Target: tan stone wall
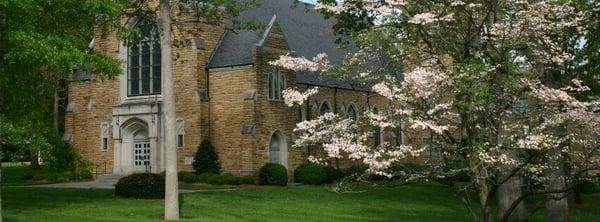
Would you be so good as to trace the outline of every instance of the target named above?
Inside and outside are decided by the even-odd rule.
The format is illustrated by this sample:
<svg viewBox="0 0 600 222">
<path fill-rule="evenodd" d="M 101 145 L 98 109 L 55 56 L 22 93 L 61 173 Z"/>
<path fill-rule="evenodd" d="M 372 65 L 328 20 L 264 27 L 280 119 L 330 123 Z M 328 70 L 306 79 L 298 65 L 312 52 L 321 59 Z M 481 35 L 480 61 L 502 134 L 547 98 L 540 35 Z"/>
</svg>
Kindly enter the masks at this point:
<svg viewBox="0 0 600 222">
<path fill-rule="evenodd" d="M 181 17 L 177 19 L 185 25 L 175 27 L 173 34 L 173 39 L 186 40 L 191 44 L 196 36 L 202 40 L 206 50 L 196 50 L 193 44 L 178 47 L 174 47 L 173 54 L 174 59 L 173 64 L 174 84 L 176 103 L 176 117 L 185 119 L 185 131 L 184 148 L 178 150 L 178 168 L 182 170 L 191 170 L 191 166 L 184 165 L 185 156 L 193 156 L 201 139 L 208 136 L 208 102 L 198 102 L 198 90 L 207 90 L 207 78 L 206 65 L 210 56 L 215 48 L 224 31 L 222 27 L 205 25 L 197 22 L 192 18 Z M 77 146 L 84 157 L 93 163 L 97 163 L 103 165 L 99 171 L 104 171 L 104 162 L 108 163 L 107 170 L 112 172 L 112 163 L 114 154 L 112 137 L 109 141 L 109 150 L 105 152 L 100 152 L 100 122 L 112 122 L 112 107 L 119 104 L 121 100 L 119 92 L 120 85 L 118 76 L 114 79 L 102 81 L 96 77 L 91 82 L 72 83 L 69 88 L 69 101 L 77 107 L 75 112 L 66 114 L 66 134 L 73 134 L 73 144 Z M 118 58 L 120 41 L 115 32 L 104 35 L 97 35 L 95 49 L 96 51 L 114 58 Z M 91 109 L 87 109 L 90 99 L 92 103 Z M 123 70 L 125 76 L 128 70 Z"/>
<path fill-rule="evenodd" d="M 107 171 L 112 173 L 113 161 L 113 143 L 109 136 L 109 147 L 108 151 L 101 151 L 100 143 L 101 141 L 101 122 L 111 123 L 112 119 L 112 106 L 118 98 L 118 80 L 109 80 L 105 81 L 96 81 L 92 83 L 78 83 L 69 85 L 69 102 L 76 105 L 74 112 L 67 112 L 65 118 L 65 132 L 72 135 L 72 144 L 79 149 L 82 156 L 94 165 L 93 170 L 98 166 L 98 171 L 103 172 Z"/>
<path fill-rule="evenodd" d="M 256 102 L 257 111 L 256 112 L 256 134 L 257 154 L 255 162 L 255 168 L 259 168 L 269 161 L 268 150 L 272 134 L 277 130 L 284 136 L 287 147 L 288 158 L 287 162 L 288 174 L 291 182 L 293 179 L 293 170 L 300 164 L 306 160 L 306 156 L 301 149 L 292 147 L 293 143 L 293 130 L 298 120 L 298 114 L 297 109 L 289 107 L 282 101 L 269 99 L 268 75 L 275 69 L 267 63 L 280 57 L 279 56 L 288 52 L 288 45 L 284 36 L 278 24 L 275 24 L 270 33 L 265 41 L 264 46 L 256 50 L 257 85 L 258 99 Z M 286 86 L 293 87 L 296 81 L 294 73 L 287 71 L 282 71 L 286 78 Z"/>
<path fill-rule="evenodd" d="M 242 128 L 245 123 L 253 123 L 255 108 L 253 100 L 244 100 L 244 93 L 248 90 L 256 89 L 255 72 L 253 67 L 226 71 L 212 72 L 210 78 L 210 140 L 218 153 L 221 164 L 223 170 L 235 173 L 243 173 L 250 172 L 255 169 L 253 161 L 255 158 L 254 135 L 242 134 Z"/>
<path fill-rule="evenodd" d="M 184 164 L 185 157 L 193 155 L 202 139 L 210 139 L 219 154 L 223 170 L 235 173 L 252 173 L 268 161 L 268 148 L 272 133 L 278 129 L 286 138 L 288 154 L 288 172 L 292 180 L 294 168 L 306 161 L 307 150 L 293 147 L 293 130 L 297 122 L 301 121 L 299 107 L 287 107 L 282 101 L 275 101 L 268 99 L 268 75 L 275 68 L 268 65 L 268 61 L 277 59 L 279 55 L 289 52 L 285 36 L 277 24 L 272 29 L 263 45 L 255 50 L 255 66 L 210 72 L 210 77 L 206 70 L 208 60 L 223 33 L 222 27 L 200 26 L 190 20 L 183 23 L 188 25 L 175 31 L 174 39 L 186 39 L 192 41 L 194 37 L 200 37 L 204 42 L 206 50 L 197 51 L 192 45 L 174 49 L 174 77 L 176 104 L 176 117 L 185 119 L 185 133 L 184 148 L 178 151 L 178 170 L 192 170 L 190 166 Z M 73 134 L 73 144 L 79 148 L 84 157 L 92 162 L 100 165 L 99 171 L 104 171 L 104 162 L 108 171 L 112 171 L 114 150 L 112 137 L 109 141 L 109 150 L 105 153 L 100 151 L 100 122 L 112 122 L 112 106 L 120 104 L 119 91 L 120 84 L 118 78 L 111 80 L 94 79 L 90 82 L 70 84 L 69 102 L 75 104 L 76 110 L 66 115 L 66 133 Z M 377 106 L 379 110 L 386 110 L 388 101 L 369 92 L 325 87 L 321 87 L 320 93 L 312 97 L 317 103 L 316 108 L 308 104 L 303 107 L 309 119 L 317 118 L 322 101 L 328 101 L 333 111 L 338 113 L 344 112 L 350 104 L 354 104 L 359 114 L 367 108 Z M 96 50 L 114 58 L 118 58 L 119 41 L 114 33 L 104 36 L 98 36 Z M 313 86 L 296 85 L 295 73 L 284 71 L 288 87 L 308 88 Z M 405 142 L 419 144 L 422 136 L 415 133 L 413 137 L 411 131 L 405 131 Z M 198 90 L 209 91 L 210 102 L 200 102 L 198 96 Z M 243 124 L 252 124 L 256 127 L 254 134 L 242 134 Z M 249 90 L 256 90 L 257 95 L 256 100 L 244 100 L 244 94 Z M 349 167 L 352 163 L 346 160 L 339 160 L 336 164 L 342 167 Z M 396 141 L 389 130 L 384 134 L 387 142 Z M 185 34 L 188 30 L 203 30 L 195 35 Z M 319 147 L 310 147 L 311 153 L 319 153 Z"/>
</svg>

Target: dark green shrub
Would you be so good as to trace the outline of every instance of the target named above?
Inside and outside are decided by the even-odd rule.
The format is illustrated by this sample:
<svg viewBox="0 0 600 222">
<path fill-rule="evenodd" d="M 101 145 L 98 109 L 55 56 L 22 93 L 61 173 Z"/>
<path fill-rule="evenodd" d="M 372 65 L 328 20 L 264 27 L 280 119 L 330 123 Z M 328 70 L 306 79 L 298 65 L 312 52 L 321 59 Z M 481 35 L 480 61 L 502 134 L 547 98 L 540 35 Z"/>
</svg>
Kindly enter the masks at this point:
<svg viewBox="0 0 600 222">
<path fill-rule="evenodd" d="M 285 186 L 287 185 L 288 177 L 286 168 L 283 165 L 279 164 L 272 163 L 268 163 L 261 167 L 258 174 L 259 180 L 260 181 L 258 181 L 260 185 L 274 185 Z"/>
<path fill-rule="evenodd" d="M 323 166 L 319 164 L 313 163 L 303 163 L 297 167 L 294 171 L 294 175 L 296 182 L 297 182 L 309 185 L 318 185 L 323 184 L 325 180 L 327 175 L 325 170 Z"/>
<path fill-rule="evenodd" d="M 218 174 L 212 173 L 201 173 L 203 174 L 197 175 L 197 180 L 196 182 L 204 183 L 208 183 L 208 179 L 213 177 L 218 176 Z"/>
<path fill-rule="evenodd" d="M 120 197 L 142 199 L 157 199 L 164 198 L 165 190 L 165 182 L 164 178 L 159 174 L 143 173 L 138 174 L 134 174 L 124 177 L 119 180 L 115 186 L 115 195 Z"/>
<path fill-rule="evenodd" d="M 42 174 L 34 174 L 32 178 L 32 180 L 37 181 L 46 180 L 48 179 L 46 175 Z"/>
<path fill-rule="evenodd" d="M 462 170 L 455 173 L 453 177 L 455 181 L 462 182 L 467 182 L 471 181 L 471 179 L 470 172 L 467 170 Z"/>
<path fill-rule="evenodd" d="M 413 174 L 417 174 L 423 172 L 424 169 L 423 166 L 415 163 L 406 162 L 408 163 L 397 163 L 393 164 L 390 168 L 390 170 L 393 176 L 392 179 L 403 179 L 409 175 Z"/>
<path fill-rule="evenodd" d="M 357 165 L 352 165 L 350 168 L 346 169 L 345 174 L 347 176 L 351 176 L 355 177 L 364 175 L 368 169 L 368 166 L 365 164 L 355 164 Z"/>
<path fill-rule="evenodd" d="M 178 174 L 178 179 L 187 183 L 194 183 L 199 182 L 198 179 L 197 175 L 195 173 L 191 172 L 184 171 L 180 171 Z"/>
<path fill-rule="evenodd" d="M 34 178 L 35 174 L 35 172 L 31 170 L 29 171 L 28 171 L 20 177 L 20 179 L 25 180 L 32 180 Z"/>
<path fill-rule="evenodd" d="M 243 176 L 245 177 L 241 177 L 241 184 L 255 185 L 256 183 L 256 178 L 251 176 Z"/>
<path fill-rule="evenodd" d="M 241 184 L 241 178 L 239 177 L 237 177 L 229 173 L 226 173 L 222 175 L 212 176 L 214 177 L 209 177 L 208 182 L 209 184 L 218 185 L 237 185 Z"/>
<path fill-rule="evenodd" d="M 221 168 L 220 165 L 217 152 L 214 149 L 214 148 L 208 140 L 204 140 L 200 145 L 196 153 L 194 158 L 193 167 L 196 173 L 196 174 L 209 173 L 213 173 L 218 174 Z"/>
<path fill-rule="evenodd" d="M 600 191 L 600 183 L 596 181 L 584 180 L 577 186 L 577 190 L 581 193 L 586 194 L 599 193 Z"/>
<path fill-rule="evenodd" d="M 91 180 L 93 179 L 93 175 L 90 171 L 86 170 L 84 170 L 85 171 L 71 172 L 69 171 L 64 173 L 66 174 L 63 176 L 69 181 L 78 181 Z"/>
<path fill-rule="evenodd" d="M 329 166 L 325 166 L 324 169 L 326 173 L 326 177 L 325 178 L 324 183 L 328 183 L 326 184 L 332 183 L 336 181 L 340 181 L 344 176 L 344 174 L 340 169 L 333 167 L 335 166 L 327 165 Z"/>
</svg>

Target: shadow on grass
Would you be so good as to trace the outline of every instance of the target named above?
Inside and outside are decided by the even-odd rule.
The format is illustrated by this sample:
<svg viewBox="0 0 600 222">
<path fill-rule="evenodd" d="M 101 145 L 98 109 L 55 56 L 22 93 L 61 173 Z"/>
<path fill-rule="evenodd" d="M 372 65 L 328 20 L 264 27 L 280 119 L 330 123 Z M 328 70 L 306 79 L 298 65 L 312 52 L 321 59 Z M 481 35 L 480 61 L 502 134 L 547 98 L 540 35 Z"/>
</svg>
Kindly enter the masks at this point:
<svg viewBox="0 0 600 222">
<path fill-rule="evenodd" d="M 125 220 L 137 221 L 157 220 L 162 214 L 162 200 L 131 200 L 114 197 L 113 190 L 87 189 L 40 188 L 24 187 L 2 187 L 3 207 L 4 214 L 7 221 L 82 221 L 83 218 L 87 221 L 102 221 L 115 220 L 120 221 Z"/>
<path fill-rule="evenodd" d="M 469 221 L 470 219 L 462 204 L 450 189 L 434 184 L 412 184 L 403 186 L 387 187 L 357 186 L 356 190 L 366 191 L 357 193 L 335 193 L 322 186 L 272 187 L 216 192 L 205 192 L 185 194 L 182 199 L 182 219 L 189 221 Z M 2 189 L 6 221 L 159 221 L 163 211 L 163 200 L 135 200 L 115 198 L 112 190 L 73 189 L 16 187 L 6 187 Z M 600 196 L 584 196 L 586 205 L 572 209 L 572 221 L 593 221 L 600 217 Z M 534 222 L 543 219 L 543 212 L 539 211 L 533 219 Z"/>
</svg>

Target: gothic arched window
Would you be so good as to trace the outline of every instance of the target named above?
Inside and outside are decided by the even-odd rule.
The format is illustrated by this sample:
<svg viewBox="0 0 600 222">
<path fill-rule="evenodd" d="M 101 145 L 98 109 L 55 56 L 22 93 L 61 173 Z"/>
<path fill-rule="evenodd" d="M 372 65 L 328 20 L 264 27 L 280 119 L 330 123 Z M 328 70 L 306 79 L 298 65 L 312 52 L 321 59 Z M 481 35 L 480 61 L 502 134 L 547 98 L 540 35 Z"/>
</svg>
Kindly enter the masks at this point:
<svg viewBox="0 0 600 222">
<path fill-rule="evenodd" d="M 283 166 L 287 165 L 287 150 L 286 143 L 284 137 L 281 133 L 280 131 L 275 131 L 271 136 L 269 144 L 269 162 L 274 163 L 282 164 Z"/>
<path fill-rule="evenodd" d="M 283 91 L 286 87 L 286 79 L 284 75 L 280 73 L 279 69 L 275 69 L 274 71 L 270 73 L 268 78 L 269 94 L 269 99 L 276 100 L 282 100 L 283 98 L 283 94 L 282 96 Z"/>
<path fill-rule="evenodd" d="M 349 119 L 350 117 L 351 119 L 356 121 L 358 116 L 357 117 L 357 112 L 355 106 L 353 105 L 349 105 L 346 111 L 346 113 Z"/>
<path fill-rule="evenodd" d="M 381 145 L 383 141 L 383 137 L 382 128 L 375 126 L 374 126 L 372 130 L 373 132 L 373 136 L 374 146 L 377 147 Z M 378 114 L 378 110 L 375 106 L 372 111 L 374 114 Z"/>
<path fill-rule="evenodd" d="M 327 113 L 331 112 L 331 109 L 329 103 L 327 101 L 323 101 L 319 110 L 319 114 L 322 115 L 326 114 Z"/>
<path fill-rule="evenodd" d="M 141 32 L 139 40 L 131 43 L 128 47 L 128 96 L 136 96 L 160 94 L 162 86 L 161 73 L 161 56 L 160 41 L 157 29 L 154 24 L 143 21 L 137 25 Z"/>
</svg>

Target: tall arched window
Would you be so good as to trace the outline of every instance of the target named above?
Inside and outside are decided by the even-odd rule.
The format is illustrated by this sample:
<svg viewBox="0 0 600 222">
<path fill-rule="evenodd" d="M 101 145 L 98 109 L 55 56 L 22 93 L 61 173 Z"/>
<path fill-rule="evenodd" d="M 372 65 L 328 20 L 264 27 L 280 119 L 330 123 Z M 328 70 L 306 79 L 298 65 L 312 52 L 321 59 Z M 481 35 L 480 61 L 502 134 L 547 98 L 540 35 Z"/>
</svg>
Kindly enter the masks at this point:
<svg viewBox="0 0 600 222">
<path fill-rule="evenodd" d="M 285 166 L 287 163 L 287 149 L 285 141 L 283 136 L 279 131 L 275 131 L 271 136 L 269 144 L 269 162 L 281 164 Z"/>
<path fill-rule="evenodd" d="M 323 101 L 319 110 L 319 114 L 322 115 L 323 115 L 327 113 L 331 112 L 331 109 L 328 102 L 327 101 Z"/>
<path fill-rule="evenodd" d="M 400 145 L 404 144 L 404 133 L 403 124 L 399 124 L 395 129 L 396 145 Z"/>
<path fill-rule="evenodd" d="M 349 105 L 346 111 L 347 116 L 352 119 L 356 121 L 357 119 L 357 113 L 356 109 L 354 105 Z"/>
<path fill-rule="evenodd" d="M 286 87 L 286 79 L 284 75 L 280 73 L 281 72 L 277 69 L 273 70 L 269 75 L 268 79 L 269 89 L 269 99 L 276 100 L 282 100 L 283 98 L 282 92 Z"/>
<path fill-rule="evenodd" d="M 140 39 L 134 43 L 129 44 L 128 53 L 128 96 L 136 96 L 160 94 L 162 85 L 161 76 L 161 62 L 160 39 L 155 25 L 146 21 L 142 21 L 137 25 L 141 31 Z"/>
<path fill-rule="evenodd" d="M 376 147 L 381 145 L 383 140 L 382 135 L 383 137 L 382 130 L 380 127 L 374 126 L 372 130 L 373 132 L 373 136 L 374 146 Z M 372 112 L 376 114 L 378 113 L 378 109 L 376 108 L 377 107 L 373 108 Z"/>
</svg>

